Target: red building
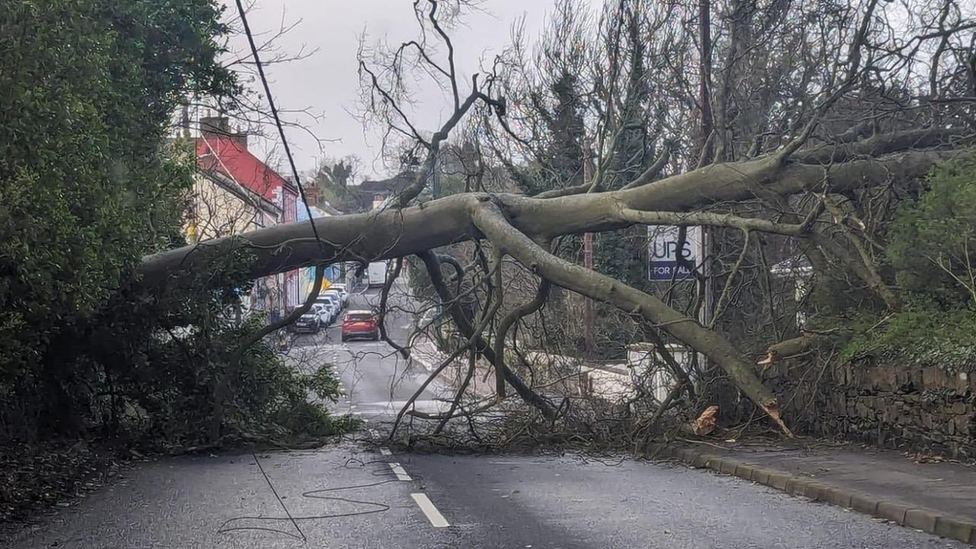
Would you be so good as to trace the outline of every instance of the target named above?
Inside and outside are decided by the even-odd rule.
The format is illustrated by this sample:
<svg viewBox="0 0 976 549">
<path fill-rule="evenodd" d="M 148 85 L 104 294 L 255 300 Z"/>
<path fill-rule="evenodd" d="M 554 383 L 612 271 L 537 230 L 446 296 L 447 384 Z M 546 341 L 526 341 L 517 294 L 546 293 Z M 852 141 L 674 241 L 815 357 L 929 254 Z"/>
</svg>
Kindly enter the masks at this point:
<svg viewBox="0 0 976 549">
<path fill-rule="evenodd" d="M 230 178 L 246 189 L 281 207 L 282 213 L 279 218 L 273 219 L 265 213 L 257 214 L 265 217 L 256 223 L 263 226 L 294 222 L 297 218 L 298 192 L 296 186 L 248 151 L 248 137 L 246 133 L 234 131 L 226 117 L 213 117 L 205 117 L 200 120 L 200 136 L 196 141 L 197 169 L 210 173 L 217 172 Z M 270 277 L 257 284 L 256 307 L 267 311 L 274 316 L 290 311 L 298 305 L 298 271 L 294 270 L 277 277 Z"/>
</svg>

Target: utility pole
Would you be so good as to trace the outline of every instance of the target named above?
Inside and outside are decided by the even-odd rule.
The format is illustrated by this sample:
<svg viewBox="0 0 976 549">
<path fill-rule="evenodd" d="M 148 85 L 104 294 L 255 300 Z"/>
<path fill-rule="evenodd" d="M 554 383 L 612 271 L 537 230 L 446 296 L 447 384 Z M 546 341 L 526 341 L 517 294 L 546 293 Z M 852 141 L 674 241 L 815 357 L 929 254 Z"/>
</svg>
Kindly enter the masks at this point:
<svg viewBox="0 0 976 549">
<path fill-rule="evenodd" d="M 437 200 L 441 195 L 441 190 L 440 181 L 438 175 L 438 163 L 439 151 L 433 151 L 434 157 L 431 166 L 431 171 L 428 175 L 431 185 L 432 199 Z M 437 299 L 435 307 L 435 315 L 434 319 L 436 343 L 442 350 L 446 350 L 445 348 L 443 330 L 443 310 L 441 302 Z"/>
<path fill-rule="evenodd" d="M 710 139 L 712 132 L 715 131 L 711 101 L 712 53 L 711 28 L 710 17 L 711 4 L 710 0 L 699 0 L 698 6 L 699 10 L 699 40 L 700 52 L 699 75 L 699 101 L 701 110 L 700 127 L 699 127 L 701 143 L 700 157 L 706 161 L 711 158 L 711 154 L 714 149 L 714 140 Z"/>
<path fill-rule="evenodd" d="M 712 157 L 717 147 L 717 140 L 713 134 L 723 129 L 714 127 L 714 115 L 711 102 L 712 58 L 711 13 L 711 0 L 698 0 L 699 16 L 700 61 L 699 66 L 699 101 L 702 110 L 700 124 L 701 151 L 700 158 L 706 163 L 712 160 L 718 162 L 724 159 Z M 708 229 L 703 225 L 700 229 L 699 258 L 705 281 L 698 290 L 704 293 L 703 307 L 698 318 L 703 325 L 707 325 L 711 318 L 713 292 L 709 257 L 712 243 Z"/>
<path fill-rule="evenodd" d="M 593 301 L 588 297 L 584 297 L 584 349 L 586 357 L 592 359 L 596 353 Z M 584 267 L 590 270 L 594 269 L 593 254 L 593 233 L 587 232 L 583 236 L 584 248 Z M 593 164 L 590 143 L 587 141 L 584 146 L 584 182 L 590 182 L 593 176 Z"/>
</svg>

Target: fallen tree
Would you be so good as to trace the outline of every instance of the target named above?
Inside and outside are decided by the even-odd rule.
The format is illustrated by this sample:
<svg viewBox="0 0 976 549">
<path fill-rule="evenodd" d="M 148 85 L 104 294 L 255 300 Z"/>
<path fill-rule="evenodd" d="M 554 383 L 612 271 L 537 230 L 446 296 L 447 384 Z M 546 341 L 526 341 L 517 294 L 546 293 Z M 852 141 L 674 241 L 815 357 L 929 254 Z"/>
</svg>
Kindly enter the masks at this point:
<svg viewBox="0 0 976 549">
<path fill-rule="evenodd" d="M 411 42 L 375 52 L 385 65 L 360 61 L 368 113 L 393 135 L 401 135 L 426 156 L 410 186 L 379 210 L 273 227 L 146 257 L 140 269 L 143 283 L 161 288 L 183 272 L 205 269 L 209 256 L 246 247 L 254 259 L 247 268 L 253 278 L 311 265 L 421 256 L 444 306 L 469 347 L 496 367 L 498 397 L 504 396 L 506 383 L 548 418 L 556 414 L 553 404 L 522 381 L 505 363 L 506 338 L 512 322 L 470 318 L 441 279 L 434 250 L 468 241 L 488 246 L 499 259 L 514 259 L 537 278 L 539 288 L 552 284 L 614 307 L 706 356 L 785 433 L 791 432 L 780 416 L 778 400 L 758 379 L 754 360 L 743 355 L 712 319 L 708 323 L 637 287 L 567 260 L 549 247 L 567 236 L 621 231 L 637 225 L 697 225 L 739 231 L 746 236 L 733 267 L 726 275 L 720 306 L 734 299 L 733 284 L 750 249 L 750 233 L 764 233 L 797 244 L 816 270 L 841 269 L 850 285 L 897 309 L 897 297 L 875 263 L 873 238 L 855 210 L 846 214 L 836 196 L 853 203 L 867 190 L 920 180 L 939 162 L 971 154 L 970 97 L 951 102 L 915 98 L 912 110 L 896 105 L 874 78 L 885 69 L 915 77 L 903 63 L 920 53 L 897 44 L 881 44 L 883 32 L 901 24 L 891 8 L 870 0 L 821 16 L 837 18 L 838 34 L 808 25 L 814 13 L 801 6 L 781 8 L 734 0 L 722 24 L 730 28 L 721 83 L 712 84 L 710 73 L 701 75 L 704 100 L 696 104 L 684 95 L 680 67 L 656 66 L 673 88 L 661 87 L 653 71 L 621 62 L 622 39 L 636 48 L 645 32 L 662 57 L 644 53 L 632 63 L 656 63 L 691 55 L 666 37 L 682 27 L 670 12 L 653 10 L 637 0 L 606 8 L 607 25 L 630 29 L 628 33 L 600 35 L 612 75 L 595 70 L 593 91 L 603 106 L 594 113 L 595 168 L 558 170 L 554 158 L 590 156 L 579 138 L 555 152 L 531 142 L 541 124 L 552 137 L 586 128 L 583 115 L 560 122 L 559 116 L 585 107 L 559 95 L 582 65 L 556 67 L 560 85 L 552 85 L 559 108 L 549 112 L 537 93 L 520 98 L 508 75 L 497 72 L 473 77 L 467 87 L 457 76 L 451 40 L 439 10 L 445 1 L 415 2 L 419 24 L 448 49 L 446 59 L 438 61 L 426 42 Z M 764 102 L 763 125 L 732 111 L 731 103 L 748 103 L 731 79 L 750 85 L 749 75 L 737 73 L 735 65 L 768 39 L 789 50 L 789 40 L 808 40 L 798 59 L 761 60 L 780 78 L 793 78 L 792 67 L 799 62 L 812 71 L 821 64 L 817 52 L 832 52 L 840 39 L 846 44 L 843 57 L 834 59 L 816 86 L 805 72 L 785 114 L 774 112 L 775 101 Z M 424 195 L 450 138 L 466 120 L 481 131 L 490 153 L 478 154 L 477 170 L 465 170 L 465 192 L 430 200 Z M 454 106 L 444 124 L 430 136 L 419 132 L 399 104 L 408 96 L 401 75 L 419 67 L 445 85 Z M 542 177 L 525 171 L 527 164 L 545 165 L 548 189 L 533 196 L 483 187 L 484 165 L 493 157 L 516 182 Z M 963 18 L 954 27 L 943 18 L 935 30 L 927 23 L 911 29 L 918 44 L 941 43 L 938 55 L 966 53 L 963 37 L 973 34 Z M 959 72 L 948 62 L 928 75 L 931 89 L 947 95 L 966 91 Z M 650 123 L 652 116 L 665 117 L 675 108 L 683 113 L 676 127 Z M 506 288 L 484 276 L 482 281 L 500 303 Z M 800 31 L 779 25 L 777 19 L 805 21 Z M 694 118 L 703 122 L 698 135 L 684 129 Z M 651 108 L 650 89 L 661 92 L 661 104 Z M 548 297 L 542 296 L 523 312 L 531 315 Z M 548 63 L 567 63 L 565 55 L 552 55 Z M 535 109 L 539 122 L 525 116 L 525 109 Z M 567 29 L 581 33 L 577 23 L 567 19 Z M 509 102 L 506 91 L 523 100 Z M 656 152 L 646 143 L 661 142 Z M 608 108 L 622 101 L 627 108 Z"/>
<path fill-rule="evenodd" d="M 466 240 L 484 239 L 499 247 L 552 283 L 645 316 L 652 323 L 720 364 L 744 392 L 777 422 L 776 399 L 762 385 L 732 344 L 715 331 L 707 330 L 694 319 L 671 309 L 655 298 L 599 274 L 540 253 L 537 242 L 545 242 L 561 235 L 619 229 L 631 225 L 624 211 L 686 211 L 715 202 L 749 198 L 758 189 L 782 195 L 801 192 L 821 182 L 825 171 L 834 189 L 884 184 L 893 169 L 905 177 L 922 177 L 937 162 L 963 153 L 959 152 L 911 151 L 834 165 L 828 168 L 764 159 L 736 164 L 714 165 L 629 190 L 546 199 L 504 194 L 474 193 L 457 195 L 404 208 L 314 220 L 325 250 L 325 258 L 308 222 L 280 225 L 238 236 L 210 241 L 147 257 L 139 271 L 146 283 L 164 286 L 167 278 L 186 270 L 205 269 L 209 255 L 246 247 L 255 257 L 249 268 L 250 276 L 259 277 L 317 264 L 395 258 L 423 252 Z M 746 217 L 724 220 L 734 226 L 756 223 Z"/>
</svg>

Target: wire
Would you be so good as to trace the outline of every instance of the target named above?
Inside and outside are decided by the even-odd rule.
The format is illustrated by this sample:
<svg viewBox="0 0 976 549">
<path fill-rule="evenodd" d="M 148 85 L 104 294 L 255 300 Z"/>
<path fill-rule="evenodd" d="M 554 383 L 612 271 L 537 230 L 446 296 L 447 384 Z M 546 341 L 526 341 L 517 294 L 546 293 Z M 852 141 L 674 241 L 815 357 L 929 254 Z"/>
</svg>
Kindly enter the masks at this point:
<svg viewBox="0 0 976 549">
<path fill-rule="evenodd" d="M 314 237 L 324 258 L 326 254 L 325 247 L 319 236 L 306 196 L 305 191 L 300 179 L 275 103 L 259 55 L 246 15 L 244 7 L 241 0 L 236 0 L 236 4 L 254 60 L 268 100 L 270 109 L 273 117 L 297 187 L 303 204 L 307 213 Z"/>
<path fill-rule="evenodd" d="M 278 502 L 295 528 L 300 534 L 302 540 L 307 542 L 307 538 L 290 512 L 280 496 L 264 469 L 256 454 L 252 452 L 251 456 L 256 464 Z"/>
<path fill-rule="evenodd" d="M 310 490 L 302 493 L 302 497 L 310 499 L 341 502 L 372 507 L 361 510 L 342 513 L 294 516 L 289 512 L 254 453 L 251 454 L 285 513 L 285 517 L 263 516 L 241 516 L 231 518 L 223 522 L 217 530 L 217 534 L 225 534 L 237 531 L 261 531 L 279 534 L 307 543 L 307 538 L 297 522 L 367 515 L 384 512 L 391 509 L 390 505 L 377 502 L 353 499 L 339 496 L 327 496 L 322 494 L 374 487 L 391 483 L 406 482 L 395 477 L 389 468 L 378 469 L 371 472 L 373 476 L 386 478 L 375 482 Z M 251 525 L 235 525 L 241 521 L 274 522 L 290 522 L 299 534 L 272 527 Z M 387 461 L 375 460 L 364 462 L 352 457 L 345 462 L 344 467 L 349 468 L 349 462 L 355 462 L 363 466 L 375 463 L 389 464 Z"/>
</svg>

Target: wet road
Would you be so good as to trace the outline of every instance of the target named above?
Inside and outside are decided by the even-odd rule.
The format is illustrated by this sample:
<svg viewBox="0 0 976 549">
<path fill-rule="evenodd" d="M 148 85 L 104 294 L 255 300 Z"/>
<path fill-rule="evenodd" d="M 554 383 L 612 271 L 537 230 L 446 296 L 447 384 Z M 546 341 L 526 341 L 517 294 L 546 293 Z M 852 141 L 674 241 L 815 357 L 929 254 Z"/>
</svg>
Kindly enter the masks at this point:
<svg viewBox="0 0 976 549">
<path fill-rule="evenodd" d="M 403 455 L 368 451 L 355 440 L 317 450 L 169 459 L 139 465 L 114 484 L 9 541 L 11 549 L 68 548 L 88 549 L 189 548 L 286 548 L 325 547 L 330 549 L 473 548 L 591 549 L 598 548 L 885 548 L 930 549 L 967 547 L 826 504 L 813 503 L 735 478 L 673 465 L 568 455 L 548 456 L 483 455 L 479 456 Z"/>
<path fill-rule="evenodd" d="M 332 408 L 339 414 L 348 413 L 372 423 L 384 423 L 389 421 L 426 380 L 427 370 L 418 362 L 405 359 L 386 343 L 361 340 L 341 342 L 339 326 L 342 322 L 338 320 L 333 325 L 317 334 L 304 334 L 297 336 L 287 353 L 286 360 L 294 366 L 309 371 L 326 361 L 332 363 L 340 379 L 344 397 Z M 415 410 L 429 413 L 443 410 L 447 405 L 442 401 L 451 397 L 450 389 L 440 382 L 434 382 L 415 401 Z M 406 343 L 414 324 L 414 315 L 400 309 L 392 309 L 386 320 L 387 330 L 393 340 L 400 344 Z M 345 311 L 359 309 L 370 309 L 377 306 L 379 301 L 378 289 L 352 293 Z"/>
</svg>

